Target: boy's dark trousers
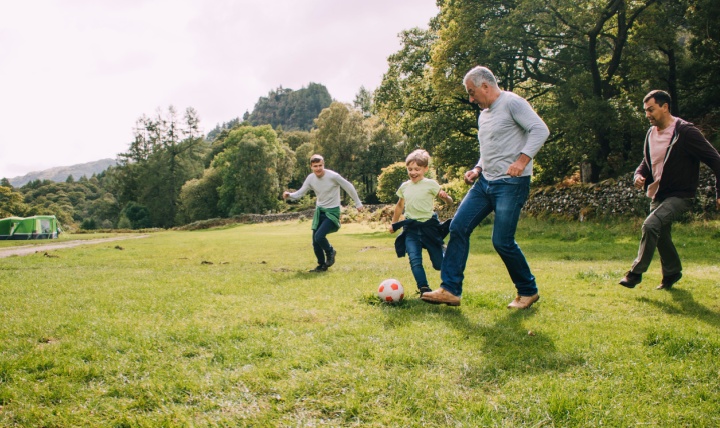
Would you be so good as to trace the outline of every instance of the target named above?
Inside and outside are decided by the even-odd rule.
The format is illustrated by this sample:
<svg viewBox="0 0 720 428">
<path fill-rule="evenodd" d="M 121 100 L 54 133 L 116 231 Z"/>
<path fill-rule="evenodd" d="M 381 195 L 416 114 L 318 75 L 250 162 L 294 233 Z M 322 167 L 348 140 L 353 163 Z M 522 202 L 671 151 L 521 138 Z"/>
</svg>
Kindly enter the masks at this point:
<svg viewBox="0 0 720 428">
<path fill-rule="evenodd" d="M 324 265 L 326 262 L 326 256 L 332 253 L 333 249 L 326 236 L 330 233 L 334 233 L 339 229 L 333 221 L 327 218 L 326 214 L 321 212 L 317 229 L 313 230 L 313 248 L 319 265 Z"/>
</svg>

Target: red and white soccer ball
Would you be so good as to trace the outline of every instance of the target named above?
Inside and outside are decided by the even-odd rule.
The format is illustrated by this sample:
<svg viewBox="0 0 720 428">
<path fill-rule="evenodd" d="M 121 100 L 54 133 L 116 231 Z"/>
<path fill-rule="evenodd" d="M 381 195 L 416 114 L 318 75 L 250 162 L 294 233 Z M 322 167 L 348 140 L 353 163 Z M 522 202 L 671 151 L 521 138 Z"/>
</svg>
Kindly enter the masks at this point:
<svg viewBox="0 0 720 428">
<path fill-rule="evenodd" d="M 396 303 L 401 301 L 404 297 L 404 288 L 398 280 L 394 279 L 386 279 L 379 284 L 378 291 L 378 297 L 383 301 L 389 303 Z"/>
</svg>

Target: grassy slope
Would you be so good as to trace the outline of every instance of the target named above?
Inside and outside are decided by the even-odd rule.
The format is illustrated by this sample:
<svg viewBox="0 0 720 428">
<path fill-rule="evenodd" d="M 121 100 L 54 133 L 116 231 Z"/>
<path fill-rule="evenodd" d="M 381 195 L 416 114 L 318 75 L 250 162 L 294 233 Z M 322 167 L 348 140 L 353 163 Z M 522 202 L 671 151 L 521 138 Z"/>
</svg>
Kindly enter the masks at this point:
<svg viewBox="0 0 720 428">
<path fill-rule="evenodd" d="M 330 239 L 338 250 L 338 264 L 325 274 L 305 273 L 314 266 L 308 223 L 245 225 L 221 230 L 159 233 L 142 240 L 103 244 L 52 252 L 59 257 L 30 256 L 6 258 L 0 264 L 0 426 L 484 426 L 632 426 L 720 426 L 720 294 L 718 258 L 720 223 L 676 226 L 674 238 L 685 263 L 684 278 L 672 292 L 654 291 L 660 277 L 657 259 L 639 287 L 631 291 L 615 284 L 637 252 L 638 227 L 541 222 L 528 219 L 521 221 L 518 239 L 537 277 L 543 298 L 529 311 L 507 311 L 514 289 L 489 240 L 491 227 L 484 225 L 474 235 L 461 308 L 427 305 L 416 298 L 407 259 L 396 259 L 391 234 L 363 225 L 347 225 Z M 406 301 L 398 306 L 379 305 L 373 295 L 378 282 L 395 276 L 406 285 Z M 429 270 L 429 278 L 437 285 L 439 273 Z"/>
</svg>

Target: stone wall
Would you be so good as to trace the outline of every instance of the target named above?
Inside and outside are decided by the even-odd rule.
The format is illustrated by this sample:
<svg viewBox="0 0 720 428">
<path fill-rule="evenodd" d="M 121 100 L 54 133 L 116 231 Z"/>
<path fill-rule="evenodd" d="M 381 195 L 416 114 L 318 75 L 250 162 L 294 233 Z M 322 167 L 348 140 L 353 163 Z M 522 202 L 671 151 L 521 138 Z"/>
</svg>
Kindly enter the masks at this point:
<svg viewBox="0 0 720 428">
<path fill-rule="evenodd" d="M 269 214 L 244 214 L 235 216 L 228 218 L 217 218 L 198 221 L 182 226 L 174 228 L 176 230 L 196 230 L 213 228 L 233 224 L 248 224 L 268 222 L 279 221 L 294 220 L 304 218 L 308 218 L 312 219 L 314 212 L 312 209 L 299 212 L 293 212 Z"/>
<path fill-rule="evenodd" d="M 243 214 L 227 218 L 218 218 L 198 221 L 182 226 L 174 228 L 176 230 L 198 230 L 224 226 L 232 224 L 248 224 L 274 222 L 304 219 L 310 221 L 314 215 L 314 209 L 293 212 L 275 213 L 267 214 Z M 341 223 L 349 223 L 357 220 L 359 215 L 368 216 L 373 219 L 383 219 L 392 217 L 392 206 L 380 205 L 364 205 L 364 210 L 361 215 L 353 208 L 350 210 L 344 208 L 341 218 Z"/>
<path fill-rule="evenodd" d="M 582 221 L 592 218 L 629 217 L 643 217 L 647 215 L 650 201 L 642 190 L 635 189 L 632 182 L 633 178 L 633 172 L 614 179 L 609 179 L 599 183 L 591 184 L 578 184 L 570 186 L 550 186 L 531 190 L 531 194 L 524 208 L 525 212 L 530 215 L 539 217 L 548 216 L 554 216 Z M 700 182 L 693 212 L 696 215 L 704 218 L 717 217 L 718 213 L 715 207 L 715 178 L 711 171 L 703 165 L 701 169 Z"/>
<path fill-rule="evenodd" d="M 635 217 L 644 217 L 648 214 L 649 200 L 642 190 L 635 189 L 632 183 L 633 174 L 629 173 L 616 179 L 610 179 L 594 184 L 577 184 L 569 186 L 550 186 L 531 189 L 531 194 L 523 210 L 528 215 L 539 217 L 557 217 L 582 221 L 594 218 Z M 267 214 L 245 214 L 227 218 L 212 219 L 195 222 L 175 229 L 180 230 L 196 230 L 241 223 L 258 223 L 304 219 L 312 220 L 314 209 L 304 211 Z M 719 218 L 720 214 L 715 207 L 715 177 L 705 165 L 701 166 L 700 183 L 692 215 L 701 218 Z M 353 209 L 344 209 L 341 218 L 342 223 L 365 221 L 385 223 L 390 222 L 393 214 L 394 205 L 365 205 L 364 211 L 360 213 Z M 459 201 L 449 207 L 445 207 L 443 203 L 438 213 L 441 220 L 452 218 Z"/>
</svg>

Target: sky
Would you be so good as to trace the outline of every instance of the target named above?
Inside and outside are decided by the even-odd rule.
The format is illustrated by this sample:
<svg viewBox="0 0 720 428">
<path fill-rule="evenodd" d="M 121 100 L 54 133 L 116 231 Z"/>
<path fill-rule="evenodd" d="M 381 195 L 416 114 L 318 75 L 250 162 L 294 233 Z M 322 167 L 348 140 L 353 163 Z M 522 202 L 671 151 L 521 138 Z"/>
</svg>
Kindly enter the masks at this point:
<svg viewBox="0 0 720 428">
<path fill-rule="evenodd" d="M 323 84 L 337 102 L 352 102 L 361 86 L 374 91 L 387 68 L 387 57 L 401 49 L 399 33 L 414 27 L 427 28 L 430 19 L 438 13 L 435 0 L 51 0 L 22 1 L 0 0 L 0 177 L 12 178 L 52 167 L 65 166 L 112 157 L 128 149 L 136 119 L 144 114 L 150 116 L 173 105 L 180 114 L 190 106 L 198 112 L 204 132 L 252 110 L 258 98 L 279 87 L 298 90 L 312 82 Z"/>
</svg>

